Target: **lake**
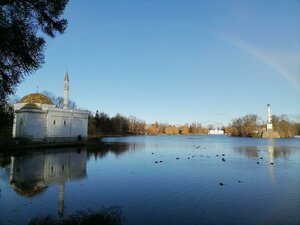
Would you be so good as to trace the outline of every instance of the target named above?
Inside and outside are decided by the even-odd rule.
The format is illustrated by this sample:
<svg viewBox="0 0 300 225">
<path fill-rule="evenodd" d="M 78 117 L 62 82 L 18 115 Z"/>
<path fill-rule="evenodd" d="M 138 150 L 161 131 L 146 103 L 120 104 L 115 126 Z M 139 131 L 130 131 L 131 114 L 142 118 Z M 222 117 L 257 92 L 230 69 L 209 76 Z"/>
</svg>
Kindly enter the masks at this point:
<svg viewBox="0 0 300 225">
<path fill-rule="evenodd" d="M 300 139 L 270 139 L 238 138 L 222 136 L 138 136 L 130 137 L 104 138 L 102 146 L 91 148 L 87 147 L 43 150 L 27 154 L 0 155 L 0 224 L 28 224 L 31 219 L 51 215 L 58 218 L 65 218 L 77 211 L 91 209 L 96 211 L 104 208 L 117 207 L 121 212 L 122 224 L 138 225 L 163 224 L 226 224 L 230 225 L 278 224 L 300 224 Z"/>
</svg>

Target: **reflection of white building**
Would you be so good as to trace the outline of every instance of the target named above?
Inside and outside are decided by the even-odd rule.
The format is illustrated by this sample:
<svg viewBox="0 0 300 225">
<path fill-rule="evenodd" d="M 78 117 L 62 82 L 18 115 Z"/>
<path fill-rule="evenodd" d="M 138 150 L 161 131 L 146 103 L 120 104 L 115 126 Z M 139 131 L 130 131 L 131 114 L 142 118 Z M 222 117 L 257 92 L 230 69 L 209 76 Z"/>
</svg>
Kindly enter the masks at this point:
<svg viewBox="0 0 300 225">
<path fill-rule="evenodd" d="M 69 82 L 69 77 L 67 72 L 66 74 L 64 84 L 64 108 L 57 108 L 47 96 L 37 93 L 27 95 L 21 99 L 18 103 L 14 104 L 15 117 L 13 127 L 13 137 L 18 138 L 27 138 L 33 141 L 69 141 L 87 138 L 88 120 L 89 111 L 83 110 L 76 110 L 68 108 Z"/>
<path fill-rule="evenodd" d="M 216 128 L 212 130 L 209 130 L 208 134 L 211 135 L 224 135 L 224 130 L 218 129 Z"/>
<path fill-rule="evenodd" d="M 50 185 L 58 184 L 60 185 L 59 200 L 59 214 L 63 214 L 64 210 L 64 187 L 66 181 L 77 180 L 86 177 L 86 171 L 87 151 L 60 151 L 58 150 L 54 152 L 39 152 L 28 155 L 12 157 L 10 169 L 10 176 L 9 178 L 10 184 L 17 193 L 23 196 L 32 197 L 41 193 Z"/>
</svg>

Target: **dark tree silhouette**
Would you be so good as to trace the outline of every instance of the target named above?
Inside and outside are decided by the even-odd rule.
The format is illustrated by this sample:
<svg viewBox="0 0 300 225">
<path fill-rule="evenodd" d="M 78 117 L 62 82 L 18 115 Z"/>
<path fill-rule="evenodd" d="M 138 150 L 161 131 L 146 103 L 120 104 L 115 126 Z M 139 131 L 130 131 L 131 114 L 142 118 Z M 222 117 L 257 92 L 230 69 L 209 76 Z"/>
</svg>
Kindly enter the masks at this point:
<svg viewBox="0 0 300 225">
<path fill-rule="evenodd" d="M 8 142 L 11 137 L 12 133 L 13 119 L 13 109 L 7 104 L 1 104 L 1 101 L 0 104 L 0 144 L 3 143 Z M 1 146 L 0 148 L 1 150 Z"/>
<path fill-rule="evenodd" d="M 13 93 L 16 85 L 20 83 L 25 76 L 30 74 L 39 69 L 44 62 L 44 56 L 43 52 L 45 47 L 45 39 L 40 35 L 43 33 L 53 38 L 54 38 L 57 32 L 63 33 L 67 25 L 67 19 L 60 19 L 69 0 L 0 0 L 0 101 L 4 102 L 8 95 Z"/>
</svg>

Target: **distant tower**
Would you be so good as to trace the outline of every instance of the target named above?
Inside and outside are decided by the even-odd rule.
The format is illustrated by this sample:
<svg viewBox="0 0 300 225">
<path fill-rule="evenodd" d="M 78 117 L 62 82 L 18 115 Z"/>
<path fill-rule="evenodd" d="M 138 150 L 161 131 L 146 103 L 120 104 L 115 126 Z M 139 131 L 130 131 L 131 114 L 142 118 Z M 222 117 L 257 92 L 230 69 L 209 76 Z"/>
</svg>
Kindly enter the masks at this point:
<svg viewBox="0 0 300 225">
<path fill-rule="evenodd" d="M 272 122 L 271 112 L 271 108 L 270 104 L 267 104 L 267 130 L 272 130 L 273 129 Z"/>
<path fill-rule="evenodd" d="M 63 108 L 68 108 L 69 100 L 69 79 L 68 72 L 67 70 L 64 80 L 64 97 L 63 106 L 64 104 Z"/>
</svg>

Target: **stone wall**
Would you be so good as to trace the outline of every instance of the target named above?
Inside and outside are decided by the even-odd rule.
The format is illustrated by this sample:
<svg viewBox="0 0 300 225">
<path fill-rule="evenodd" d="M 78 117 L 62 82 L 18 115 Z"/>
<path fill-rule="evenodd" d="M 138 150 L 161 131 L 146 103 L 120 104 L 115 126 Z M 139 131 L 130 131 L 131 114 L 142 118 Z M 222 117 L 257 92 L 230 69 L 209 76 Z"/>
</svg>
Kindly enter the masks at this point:
<svg viewBox="0 0 300 225">
<path fill-rule="evenodd" d="M 272 130 L 266 130 L 262 132 L 262 138 L 280 138 L 279 133 Z"/>
</svg>

